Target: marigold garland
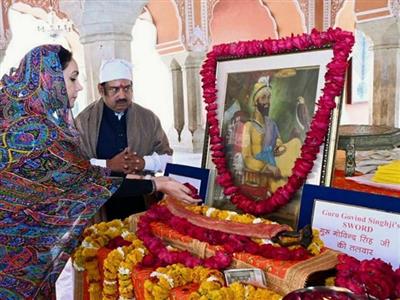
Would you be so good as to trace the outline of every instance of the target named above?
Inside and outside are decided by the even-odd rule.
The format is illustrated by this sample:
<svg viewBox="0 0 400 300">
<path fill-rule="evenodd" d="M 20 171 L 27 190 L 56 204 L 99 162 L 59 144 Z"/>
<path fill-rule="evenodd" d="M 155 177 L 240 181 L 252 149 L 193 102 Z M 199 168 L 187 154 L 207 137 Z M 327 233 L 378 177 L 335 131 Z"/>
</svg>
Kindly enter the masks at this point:
<svg viewBox="0 0 400 300">
<path fill-rule="evenodd" d="M 196 283 L 209 282 L 206 288 L 210 286 L 216 285 L 220 286 L 224 284 L 223 274 L 218 271 L 206 268 L 202 266 L 198 266 L 191 268 L 186 267 L 181 264 L 174 264 L 164 267 L 157 268 L 154 272 L 151 273 L 151 279 L 146 280 L 144 284 L 145 294 L 145 299 L 153 299 L 160 300 L 169 298 L 169 293 L 172 288 L 184 285 L 190 283 Z"/>
<path fill-rule="evenodd" d="M 195 283 L 199 284 L 198 290 L 190 295 L 189 299 L 195 300 L 200 299 L 266 299 L 277 300 L 283 298 L 269 289 L 257 288 L 236 282 L 227 287 L 224 287 L 224 278 L 222 273 L 217 270 L 210 269 L 199 266 L 192 268 L 185 267 L 181 264 L 175 264 L 165 267 L 157 268 L 151 275 L 151 279 L 146 280 L 144 284 L 146 300 L 161 300 L 168 299 L 170 291 L 173 288 L 185 285 L 189 283 Z"/>
<path fill-rule="evenodd" d="M 185 208 L 195 213 L 203 215 L 214 219 L 223 220 L 227 220 L 231 221 L 245 224 L 258 223 L 272 224 L 276 224 L 276 222 L 263 218 L 256 217 L 250 214 L 240 214 L 236 212 L 227 210 L 222 210 L 212 207 L 205 205 L 186 205 Z"/>
<path fill-rule="evenodd" d="M 334 29 L 330 28 L 325 32 L 320 32 L 315 29 L 309 34 L 296 35 L 282 39 L 269 39 L 262 41 L 239 42 L 214 46 L 208 54 L 201 71 L 204 102 L 206 106 L 212 156 L 212 160 L 218 172 L 217 183 L 224 188 L 224 194 L 229 197 L 231 202 L 246 213 L 258 215 L 272 212 L 288 203 L 297 191 L 304 183 L 313 166 L 318 153 L 328 131 L 331 112 L 336 105 L 334 98 L 341 95 L 344 84 L 348 58 L 354 43 L 354 36 L 349 32 L 343 31 L 339 28 Z M 224 150 L 224 140 L 220 132 L 217 110 L 216 67 L 219 59 L 252 57 L 278 54 L 296 51 L 306 51 L 311 49 L 327 47 L 332 46 L 334 55 L 331 61 L 327 66 L 327 72 L 325 76 L 325 85 L 323 89 L 323 94 L 319 99 L 317 104 L 318 108 L 314 116 L 302 147 L 300 156 L 295 162 L 292 173 L 285 185 L 279 188 L 269 197 L 256 202 L 244 195 L 234 183 L 232 175 L 227 165 Z"/>
<path fill-rule="evenodd" d="M 102 291 L 101 277 L 99 272 L 97 258 L 96 258 L 98 250 L 102 247 L 106 246 L 111 240 L 121 235 L 123 231 L 127 231 L 128 226 L 120 220 L 114 220 L 110 222 L 103 222 L 91 226 L 85 229 L 83 235 L 84 239 L 80 246 L 75 251 L 72 256 L 74 268 L 78 271 L 87 271 L 87 278 L 89 295 L 91 300 L 96 300 L 101 299 Z"/>
<path fill-rule="evenodd" d="M 103 286 L 103 300 L 109 300 L 116 299 L 118 295 L 122 298 L 127 299 L 132 299 L 134 296 L 131 275 L 132 270 L 137 264 L 141 262 L 143 258 L 147 253 L 147 251 L 140 240 L 139 241 L 133 233 L 126 231 L 122 233 L 123 239 L 132 243 L 128 246 L 118 247 L 110 252 L 104 261 L 103 270 L 104 277 Z"/>
<path fill-rule="evenodd" d="M 279 300 L 283 297 L 269 289 L 255 287 L 251 285 L 245 284 L 239 282 L 235 282 L 230 285 L 226 287 L 220 287 L 222 288 L 212 290 L 208 289 L 204 291 L 201 287 L 198 291 L 191 294 L 189 298 L 191 300 L 216 300 L 223 299 L 246 300 L 262 300 L 266 299 L 271 300 Z"/>
</svg>

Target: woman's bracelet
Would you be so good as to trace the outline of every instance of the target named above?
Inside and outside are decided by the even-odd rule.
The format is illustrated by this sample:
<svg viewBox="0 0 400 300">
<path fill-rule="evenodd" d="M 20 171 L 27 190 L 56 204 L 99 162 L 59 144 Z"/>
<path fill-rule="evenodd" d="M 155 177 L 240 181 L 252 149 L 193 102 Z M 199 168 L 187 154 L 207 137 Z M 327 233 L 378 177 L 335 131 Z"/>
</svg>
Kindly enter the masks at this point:
<svg viewBox="0 0 400 300">
<path fill-rule="evenodd" d="M 152 191 L 148 194 L 151 195 L 152 195 L 156 193 L 157 191 L 157 187 L 154 179 L 150 179 L 150 180 L 152 184 Z"/>
</svg>

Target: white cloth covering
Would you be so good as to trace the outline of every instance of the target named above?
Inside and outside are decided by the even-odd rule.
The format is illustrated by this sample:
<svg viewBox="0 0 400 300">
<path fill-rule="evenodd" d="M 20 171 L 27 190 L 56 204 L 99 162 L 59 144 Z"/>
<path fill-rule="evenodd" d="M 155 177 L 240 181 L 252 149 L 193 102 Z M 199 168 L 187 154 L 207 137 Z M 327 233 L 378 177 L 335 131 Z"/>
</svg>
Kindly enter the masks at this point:
<svg viewBox="0 0 400 300">
<path fill-rule="evenodd" d="M 71 257 L 66 264 L 63 270 L 59 276 L 56 282 L 56 299 L 59 300 L 74 300 L 74 271 L 71 259 Z"/>
</svg>

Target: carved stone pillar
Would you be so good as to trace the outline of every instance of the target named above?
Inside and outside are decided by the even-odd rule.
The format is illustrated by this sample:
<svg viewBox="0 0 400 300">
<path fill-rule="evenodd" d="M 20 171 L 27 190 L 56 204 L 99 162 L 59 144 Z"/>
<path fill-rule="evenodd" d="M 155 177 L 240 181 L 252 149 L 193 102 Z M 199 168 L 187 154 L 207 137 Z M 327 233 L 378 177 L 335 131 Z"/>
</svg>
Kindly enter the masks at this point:
<svg viewBox="0 0 400 300">
<path fill-rule="evenodd" d="M 148 0 L 105 0 L 101 1 L 95 0 L 84 0 L 81 14 L 78 19 L 70 13 L 69 14 L 78 28 L 81 42 L 84 48 L 86 75 L 87 75 L 88 101 L 89 103 L 98 98 L 97 83 L 98 85 L 98 73 L 102 60 L 115 57 L 125 59 L 131 61 L 131 45 L 132 36 L 131 34 L 134 23 L 142 11 L 144 6 L 148 3 Z M 64 10 L 68 12 L 67 4 L 65 5 Z"/>
<path fill-rule="evenodd" d="M 177 60 L 173 59 L 170 66 L 172 74 L 173 95 L 174 119 L 174 127 L 177 132 L 178 136 L 178 142 L 182 142 L 181 135 L 182 131 L 184 127 L 184 101 L 183 86 L 182 73 L 182 69 Z"/>
<path fill-rule="evenodd" d="M 192 140 L 193 152 L 198 152 L 202 151 L 204 139 L 204 121 L 202 116 L 203 111 L 202 106 L 202 96 L 200 74 L 199 74 L 204 57 L 205 54 L 202 52 L 189 52 L 189 53 L 185 61 L 186 87 L 187 99 L 188 123 L 188 129 L 192 135 Z"/>
<path fill-rule="evenodd" d="M 7 47 L 8 47 L 9 41 L 10 40 L 0 35 L 0 64 L 1 64 L 5 56 Z M 1 31 L 1 27 L 0 29 Z"/>
<path fill-rule="evenodd" d="M 374 65 L 373 93 L 372 108 L 372 124 L 399 127 L 400 101 L 400 78 L 399 74 L 400 66 L 400 45 L 399 41 L 400 35 L 400 30 L 398 18 L 391 17 L 357 24 L 357 29 L 361 30 L 372 39 L 373 43 Z"/>
<path fill-rule="evenodd" d="M 11 34 L 10 30 L 5 25 L 9 23 L 4 21 L 6 21 L 7 16 L 6 12 L 4 9 L 3 4 L 0 8 L 0 62 L 1 64 L 4 58 L 5 54 L 5 53 L 11 38 Z"/>
</svg>

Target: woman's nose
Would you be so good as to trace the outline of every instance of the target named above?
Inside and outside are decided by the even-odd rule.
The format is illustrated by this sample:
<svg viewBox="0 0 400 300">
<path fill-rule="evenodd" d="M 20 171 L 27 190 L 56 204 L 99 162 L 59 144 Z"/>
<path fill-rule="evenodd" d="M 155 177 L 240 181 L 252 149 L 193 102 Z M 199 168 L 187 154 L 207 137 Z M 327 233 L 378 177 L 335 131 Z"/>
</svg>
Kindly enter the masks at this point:
<svg viewBox="0 0 400 300">
<path fill-rule="evenodd" d="M 79 81 L 77 83 L 77 90 L 78 92 L 84 89 L 83 88 L 83 87 Z"/>
</svg>

